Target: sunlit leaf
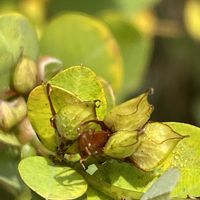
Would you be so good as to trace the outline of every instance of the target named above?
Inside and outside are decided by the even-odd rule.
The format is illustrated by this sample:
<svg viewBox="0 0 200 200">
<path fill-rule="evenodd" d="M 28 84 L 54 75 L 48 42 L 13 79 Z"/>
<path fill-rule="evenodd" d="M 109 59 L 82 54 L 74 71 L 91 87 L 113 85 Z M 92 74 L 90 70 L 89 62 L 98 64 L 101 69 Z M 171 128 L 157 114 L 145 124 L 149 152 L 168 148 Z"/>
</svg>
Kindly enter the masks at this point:
<svg viewBox="0 0 200 200">
<path fill-rule="evenodd" d="M 37 87 L 30 93 L 28 100 L 28 115 L 31 122 L 36 132 L 44 145 L 48 148 L 52 150 L 55 150 L 57 145 L 57 139 L 55 131 L 50 122 L 52 115 L 49 103 L 46 92 L 46 87 L 42 85 Z M 51 96 L 52 96 L 52 101 L 53 101 L 56 112 L 62 108 L 63 106 L 69 102 L 73 102 L 77 101 L 77 98 L 70 94 L 60 88 L 57 88 L 52 86 L 53 88 Z"/>
<path fill-rule="evenodd" d="M 89 186 L 87 193 L 87 200 L 111 200 L 111 198 L 102 193 L 101 192 L 94 189 L 90 187 Z"/>
<path fill-rule="evenodd" d="M 141 200 L 151 200 L 149 199 L 163 200 L 161 199 L 165 200 L 172 199 L 169 197 L 169 193 L 171 193 L 174 188 L 179 180 L 180 176 L 178 169 L 174 168 L 166 172 L 160 177 L 159 178 L 151 187 L 142 197 Z"/>
<path fill-rule="evenodd" d="M 50 80 L 49 83 L 53 86 L 58 87 L 63 89 L 70 94 L 71 94 L 79 99 L 84 102 L 85 101 L 89 103 L 93 103 L 95 101 L 99 100 L 99 106 L 97 106 L 96 110 L 98 119 L 103 119 L 105 114 L 107 110 L 107 103 L 103 86 L 102 85 L 96 74 L 90 69 L 86 67 L 80 66 L 75 66 L 67 69 L 59 73 Z M 53 101 L 59 101 L 58 95 L 57 98 Z"/>
<path fill-rule="evenodd" d="M 145 192 L 151 186 L 153 181 L 156 176 L 153 172 L 146 172 L 142 171 L 131 164 L 130 164 L 123 162 L 119 162 L 115 160 L 111 160 L 113 161 L 107 162 L 101 166 L 100 171 L 101 169 L 102 175 L 103 177 L 108 179 L 107 181 L 116 186 L 120 188 L 123 188 L 129 190 L 140 192 Z"/>
<path fill-rule="evenodd" d="M 46 199 L 53 200 L 64 200 L 73 199 L 77 198 L 81 196 L 85 193 L 87 189 L 87 185 L 83 178 L 74 170 L 72 168 L 65 166 L 61 166 L 55 165 L 43 157 L 36 156 L 34 157 L 30 157 L 22 160 L 19 165 L 19 171 L 22 178 L 25 183 L 34 191 L 38 194 Z"/>
<path fill-rule="evenodd" d="M 181 176 L 180 180 L 172 194 L 174 196 L 182 197 L 184 198 L 189 194 L 193 196 L 200 196 L 200 192 L 199 189 L 200 185 L 199 181 L 200 177 L 200 147 L 199 149 L 200 141 L 200 128 L 188 124 L 171 122 L 166 124 L 169 126 L 175 131 L 180 134 L 188 137 L 185 138 L 179 142 L 174 150 L 163 164 L 162 169 L 164 170 L 170 167 L 175 167 L 179 169 L 181 174 Z"/>
<path fill-rule="evenodd" d="M 64 126 L 68 123 L 68 127 L 73 127 L 74 131 L 78 123 L 82 122 L 82 118 L 77 121 L 78 113 L 82 111 L 75 108 L 83 109 L 88 104 L 93 105 L 96 100 L 100 100 L 100 106 L 96 108 L 97 116 L 101 120 L 105 114 L 107 105 L 103 88 L 101 84 L 94 73 L 89 69 L 84 67 L 80 67 L 76 66 L 65 70 L 58 74 L 52 79 L 49 82 L 52 88 L 51 97 L 52 102 L 56 112 L 63 112 L 67 110 L 67 116 L 65 116 L 65 120 L 68 118 L 69 122 L 59 123 Z M 32 124 L 35 129 L 41 140 L 45 145 L 47 147 L 55 151 L 57 145 L 57 141 L 55 131 L 53 127 L 51 126 L 50 119 L 52 116 L 49 103 L 46 92 L 46 86 L 38 86 L 30 93 L 28 101 L 28 115 Z M 90 115 L 95 117 L 95 111 Z M 66 106 L 66 110 L 62 108 Z M 89 107 L 90 109 L 92 112 L 92 107 Z M 72 126 L 71 122 L 74 124 Z"/>
<path fill-rule="evenodd" d="M 121 87 L 122 80 L 123 74 L 123 69 L 121 57 L 117 44 L 115 40 L 107 27 L 100 21 L 92 17 L 79 14 L 75 13 L 70 13 L 63 15 L 56 18 L 48 25 L 41 39 L 41 50 L 43 55 L 47 55 L 55 57 L 61 60 L 66 68 L 70 66 L 82 64 L 88 66 L 96 72 L 98 76 L 102 76 L 105 80 L 109 81 L 115 90 L 115 91 L 119 91 Z"/>
</svg>

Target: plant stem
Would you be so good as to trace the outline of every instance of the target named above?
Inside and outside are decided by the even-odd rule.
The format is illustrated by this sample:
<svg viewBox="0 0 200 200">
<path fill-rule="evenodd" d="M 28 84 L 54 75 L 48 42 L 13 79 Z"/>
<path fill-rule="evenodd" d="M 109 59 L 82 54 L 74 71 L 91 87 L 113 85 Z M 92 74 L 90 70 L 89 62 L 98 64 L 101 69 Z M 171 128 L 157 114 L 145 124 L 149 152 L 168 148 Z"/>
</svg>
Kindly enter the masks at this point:
<svg viewBox="0 0 200 200">
<path fill-rule="evenodd" d="M 88 184 L 97 190 L 101 192 L 114 199 L 119 200 L 125 199 L 128 200 L 135 200 L 140 199 L 143 194 L 139 192 L 127 190 L 128 189 L 123 189 L 116 186 L 114 186 L 106 182 L 101 180 L 97 177 L 93 175 L 88 174 L 88 173 L 83 170 L 78 169 L 78 172 L 84 177 Z"/>
<path fill-rule="evenodd" d="M 76 166 L 76 170 L 82 175 L 89 185 L 95 189 L 116 200 L 139 200 L 143 195 L 143 193 L 135 191 L 133 191 L 121 188 L 118 187 L 110 184 L 100 179 L 96 176 L 88 174 L 86 171 L 81 168 Z M 173 197 L 170 199 L 175 200 L 186 200 L 185 198 Z"/>
<path fill-rule="evenodd" d="M 53 152 L 49 150 L 44 146 L 43 146 L 37 137 L 34 137 L 31 141 L 31 143 L 41 155 L 46 156 L 54 156 L 57 155 Z"/>
</svg>

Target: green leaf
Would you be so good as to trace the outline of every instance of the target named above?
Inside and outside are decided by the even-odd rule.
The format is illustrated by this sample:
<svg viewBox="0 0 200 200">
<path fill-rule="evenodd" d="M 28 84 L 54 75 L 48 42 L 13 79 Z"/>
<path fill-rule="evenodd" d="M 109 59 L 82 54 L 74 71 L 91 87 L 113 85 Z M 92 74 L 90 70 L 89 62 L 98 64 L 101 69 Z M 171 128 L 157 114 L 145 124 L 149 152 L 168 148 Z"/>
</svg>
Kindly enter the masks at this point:
<svg viewBox="0 0 200 200">
<path fill-rule="evenodd" d="M 110 1 L 104 0 L 96 0 L 94 5 L 93 0 L 85 0 L 84 2 L 81 0 L 76 0 L 72 1 L 50 1 L 49 5 L 49 9 L 51 13 L 56 14 L 54 13 L 59 13 L 62 11 L 79 11 L 86 12 L 92 14 L 96 14 L 101 11 L 108 10 L 114 10 L 122 13 L 126 15 L 132 15 L 138 12 L 143 9 L 145 9 L 152 6 L 156 3 L 160 1 L 158 0 L 142 0 L 138 1 L 126 0 L 120 1 L 122 0 L 108 0 Z"/>
<path fill-rule="evenodd" d="M 87 184 L 84 180 L 76 171 L 69 167 L 63 166 L 57 166 L 52 163 L 43 157 L 36 156 L 34 157 L 30 157 L 25 159 L 20 162 L 19 167 L 19 171 L 22 178 L 27 185 L 34 191 L 41 196 L 47 199 L 52 200 L 64 200 L 73 199 L 77 198 L 81 196 L 86 192 L 87 188 Z"/>
<path fill-rule="evenodd" d="M 55 150 L 58 144 L 57 143 L 57 137 L 55 131 L 50 122 L 51 117 L 52 119 L 52 114 L 46 92 L 46 87 L 45 85 L 41 85 L 32 90 L 32 91 L 29 96 L 28 101 L 28 115 L 31 122 L 40 139 L 44 145 L 48 148 L 52 150 Z M 71 103 L 79 101 L 78 99 L 71 94 L 60 88 L 52 86 L 52 91 L 51 95 L 53 104 L 56 112 L 57 112 L 67 104 L 71 102 Z"/>
<path fill-rule="evenodd" d="M 23 55 L 33 60 L 36 60 L 38 56 L 39 47 L 38 46 L 38 41 L 36 33 L 34 29 L 27 19 L 23 16 L 18 14 L 7 14 L 0 16 L 0 72 L 1 78 L 0 87 L 0 93 L 1 93 L 9 89 L 13 67 L 16 65 L 21 54 L 23 51 Z"/>
<path fill-rule="evenodd" d="M 107 27 L 100 21 L 92 17 L 79 14 L 75 13 L 69 13 L 55 18 L 47 27 L 41 39 L 41 50 L 43 55 L 47 55 L 55 57 L 61 60 L 66 68 L 70 66 L 84 64 L 82 65 L 90 66 L 97 74 L 97 75 L 102 77 L 106 80 L 110 82 L 114 89 L 118 92 L 121 87 L 122 80 L 123 74 L 123 69 L 121 57 L 118 46 L 115 40 Z"/>
<path fill-rule="evenodd" d="M 100 107 L 96 108 L 97 116 L 101 120 L 104 116 L 106 111 L 107 105 L 103 88 L 100 82 L 97 78 L 95 74 L 89 69 L 84 67 L 80 67 L 72 67 L 61 72 L 49 81 L 52 87 L 51 98 L 56 112 L 57 112 L 67 105 L 76 105 L 83 104 L 80 102 L 92 103 L 96 100 L 100 100 Z M 30 94 L 28 100 L 28 115 L 33 126 L 39 136 L 39 137 L 46 147 L 54 151 L 57 145 L 57 141 L 55 132 L 54 128 L 50 125 L 50 119 L 52 115 L 50 108 L 48 99 L 46 93 L 46 86 L 37 86 Z M 76 115 L 75 113 L 72 115 Z M 70 119 L 68 115 L 69 121 Z"/>
<path fill-rule="evenodd" d="M 8 144 L 14 146 L 20 146 L 20 143 L 18 139 L 13 131 L 7 132 L 2 131 L 4 130 L 0 130 L 0 142 L 6 144 Z"/>
<path fill-rule="evenodd" d="M 43 144 L 48 148 L 52 150 L 55 150 L 57 146 L 56 136 L 54 128 L 51 126 L 50 121 L 52 114 L 50 108 L 48 99 L 46 95 L 46 87 L 44 86 L 39 86 L 35 88 L 34 88 L 29 95 L 28 102 L 27 101 L 28 111 L 28 116 L 30 120 L 32 125 L 40 139 Z M 62 95 L 61 94 L 60 99 L 62 99 Z M 64 96 L 65 92 L 63 92 Z"/>
<path fill-rule="evenodd" d="M 137 30 L 132 24 L 132 23 L 127 20 L 120 15 L 115 13 L 110 12 L 106 12 L 102 17 L 102 18 L 108 25 L 118 42 L 122 55 L 124 62 L 124 81 L 120 95 L 120 99 L 126 98 L 129 94 L 134 92 L 141 84 L 145 76 L 149 62 L 152 50 L 152 40 L 148 37 Z"/>
<path fill-rule="evenodd" d="M 112 200 L 112 199 L 99 191 L 96 190 L 90 187 L 89 186 L 87 193 L 87 200 Z"/>
<path fill-rule="evenodd" d="M 94 101 L 99 100 L 100 102 L 100 106 L 96 108 L 97 115 L 98 119 L 103 119 L 107 110 L 107 101 L 106 101 L 104 89 L 96 74 L 93 71 L 86 67 L 80 66 L 75 66 L 67 69 L 59 73 L 50 80 L 49 83 L 53 86 L 58 87 L 63 89 L 70 94 L 71 94 L 79 99 L 84 102 L 84 101 L 93 103 Z M 56 102 L 58 98 L 57 98 L 53 101 Z"/>
<path fill-rule="evenodd" d="M 164 170 L 170 167 L 175 167 L 179 169 L 181 173 L 181 177 L 180 180 L 172 194 L 174 196 L 182 197 L 184 198 L 189 194 L 193 196 L 200 196 L 200 181 L 199 183 L 200 175 L 200 150 L 199 146 L 200 142 L 200 128 L 188 124 L 171 122 L 166 124 L 169 126 L 175 131 L 180 134 L 188 137 L 184 138 L 181 142 L 180 141 L 174 150 L 169 156 L 167 160 L 163 163 L 162 169 Z"/>
<path fill-rule="evenodd" d="M 1 185 L 7 189 L 12 193 L 15 194 L 21 190 L 22 188 L 22 182 L 19 176 L 19 174 L 17 168 L 19 161 L 19 157 L 17 152 L 15 150 L 17 149 L 13 149 L 6 147 L 4 147 L 0 152 L 0 161 L 1 159 L 0 166 L 0 185 Z"/>
<path fill-rule="evenodd" d="M 179 172 L 176 168 L 172 168 L 166 172 L 160 177 L 159 178 L 151 187 L 142 197 L 141 200 L 148 200 L 152 199 L 161 200 L 163 199 L 164 200 L 170 199 L 169 194 L 174 188 L 176 185 L 180 177 L 180 173 Z"/>
<path fill-rule="evenodd" d="M 126 189 L 128 190 L 140 192 L 144 192 L 151 186 L 153 181 L 156 176 L 154 172 L 145 172 L 135 167 L 134 165 L 123 162 L 119 162 L 115 160 L 110 160 L 112 161 L 107 162 L 103 165 L 102 165 L 100 169 L 103 173 L 105 177 L 103 178 L 107 178 L 109 183 L 120 188 Z"/>
</svg>

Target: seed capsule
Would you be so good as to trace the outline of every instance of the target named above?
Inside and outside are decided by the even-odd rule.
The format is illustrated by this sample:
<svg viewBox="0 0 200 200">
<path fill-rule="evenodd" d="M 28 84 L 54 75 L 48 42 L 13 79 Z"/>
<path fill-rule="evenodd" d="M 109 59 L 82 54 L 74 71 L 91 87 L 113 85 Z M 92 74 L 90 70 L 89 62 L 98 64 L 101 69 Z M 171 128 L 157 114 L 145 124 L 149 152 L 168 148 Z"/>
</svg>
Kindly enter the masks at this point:
<svg viewBox="0 0 200 200">
<path fill-rule="evenodd" d="M 27 112 L 27 108 L 25 100 L 21 97 L 18 98 L 10 102 L 2 101 L 0 101 L 0 128 L 2 128 L 4 130 L 8 130 L 15 126 L 16 125 L 25 117 Z"/>
<path fill-rule="evenodd" d="M 17 65 L 14 72 L 13 79 L 13 85 L 15 90 L 20 93 L 26 93 L 28 92 L 36 85 L 37 81 L 37 67 L 34 61 L 29 59 L 30 58 L 23 57 L 19 63 Z"/>
<path fill-rule="evenodd" d="M 119 131 L 111 135 L 103 150 L 105 154 L 114 158 L 118 158 L 120 159 L 128 157 L 132 155 L 140 144 L 138 139 L 138 135 L 137 131 L 130 131 L 132 132 L 126 131 Z"/>
<path fill-rule="evenodd" d="M 149 104 L 148 100 L 147 98 L 151 91 L 149 91 L 139 96 L 117 106 L 112 109 L 106 116 L 104 121 L 107 126 L 114 132 L 122 130 L 132 131 L 137 130 L 144 126 L 144 124 L 148 121 L 153 110 L 153 106 Z"/>
<path fill-rule="evenodd" d="M 184 137 L 180 135 L 174 131 L 168 126 L 162 123 L 156 122 L 152 123 L 148 123 L 145 127 L 144 133 L 139 137 L 141 141 L 140 145 L 134 153 L 130 156 L 130 160 L 136 164 L 139 168 L 145 171 L 150 171 L 152 170 L 160 164 L 169 154 L 175 147 L 180 140 Z"/>
<path fill-rule="evenodd" d="M 70 104 L 66 105 L 66 106 L 59 110 L 55 117 L 55 121 L 57 130 L 61 136 L 63 136 L 68 140 L 74 140 L 78 138 L 79 134 L 77 131 L 77 129 L 80 125 L 81 124 L 85 122 L 96 118 L 95 108 L 95 104 L 92 102 L 77 102 L 79 103 Z"/>
</svg>

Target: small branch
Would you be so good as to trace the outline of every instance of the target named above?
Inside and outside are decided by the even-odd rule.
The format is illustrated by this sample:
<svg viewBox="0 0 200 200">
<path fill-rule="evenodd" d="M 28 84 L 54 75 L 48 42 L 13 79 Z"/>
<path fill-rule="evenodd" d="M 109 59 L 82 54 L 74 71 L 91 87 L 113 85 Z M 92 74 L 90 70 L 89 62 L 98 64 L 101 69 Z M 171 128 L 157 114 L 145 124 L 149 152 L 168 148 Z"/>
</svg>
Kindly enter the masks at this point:
<svg viewBox="0 0 200 200">
<path fill-rule="evenodd" d="M 89 185 L 95 189 L 116 200 L 120 200 L 124 199 L 129 200 L 140 200 L 144 193 L 129 190 L 121 188 L 118 187 L 110 184 L 104 181 L 99 179 L 100 178 L 89 174 L 79 166 L 75 166 L 75 168 L 84 178 Z M 171 200 L 186 200 L 186 198 L 172 197 Z"/>
<path fill-rule="evenodd" d="M 31 143 L 36 149 L 39 153 L 40 154 L 43 156 L 55 156 L 56 155 L 55 152 L 53 152 L 49 150 L 41 143 L 37 137 L 34 137 L 31 141 Z"/>
<path fill-rule="evenodd" d="M 83 170 L 81 170 L 79 169 L 78 171 L 84 178 L 90 186 L 101 192 L 114 199 L 119 200 L 124 199 L 128 199 L 135 200 L 140 199 L 143 194 L 135 191 L 132 191 L 125 189 L 120 188 L 112 185 L 99 179 L 99 178 L 89 174 Z"/>
</svg>

